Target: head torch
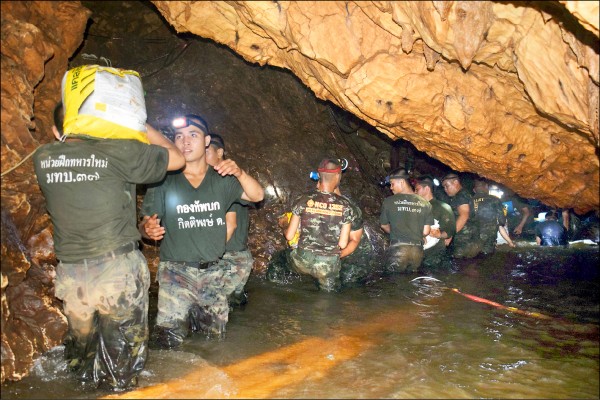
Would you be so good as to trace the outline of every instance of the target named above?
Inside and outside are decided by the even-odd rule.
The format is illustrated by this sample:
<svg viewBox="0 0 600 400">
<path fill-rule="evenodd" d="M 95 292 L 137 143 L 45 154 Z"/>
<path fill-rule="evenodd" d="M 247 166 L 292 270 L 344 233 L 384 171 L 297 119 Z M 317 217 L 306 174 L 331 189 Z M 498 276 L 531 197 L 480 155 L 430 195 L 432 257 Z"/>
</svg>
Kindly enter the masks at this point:
<svg viewBox="0 0 600 400">
<path fill-rule="evenodd" d="M 207 128 L 199 123 L 187 117 L 178 117 L 174 119 L 173 118 L 171 125 L 174 129 L 178 129 L 185 128 L 191 125 L 197 127 L 203 131 L 201 132 L 207 133 Z"/>
<path fill-rule="evenodd" d="M 342 158 L 338 159 L 335 159 L 340 166 L 340 170 L 334 172 L 342 172 L 346 170 L 348 166 L 348 162 L 346 158 Z M 318 181 L 319 179 L 319 174 L 317 171 L 313 171 L 309 173 L 309 178 L 314 181 Z M 330 171 L 320 168 L 319 167 L 318 171 L 325 172 L 333 172 L 335 171 Z"/>
</svg>

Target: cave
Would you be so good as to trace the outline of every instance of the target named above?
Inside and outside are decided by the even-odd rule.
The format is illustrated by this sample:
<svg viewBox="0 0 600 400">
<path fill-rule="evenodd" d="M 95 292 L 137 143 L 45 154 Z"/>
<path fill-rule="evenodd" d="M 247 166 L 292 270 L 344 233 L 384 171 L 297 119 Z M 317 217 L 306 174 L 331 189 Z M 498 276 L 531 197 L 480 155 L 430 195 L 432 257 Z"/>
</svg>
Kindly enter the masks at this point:
<svg viewBox="0 0 600 400">
<path fill-rule="evenodd" d="M 251 219 L 250 246 L 256 259 L 252 275 L 263 275 L 272 254 L 284 241 L 276 222 L 294 197 L 315 184 L 307 177 L 323 157 L 332 156 L 349 160 L 342 187 L 359 202 L 369 224 L 376 226 L 381 201 L 389 194 L 382 182 L 391 169 L 402 165 L 416 174 L 430 174 L 439 178 L 449 171 L 488 178 L 526 198 L 536 200 L 549 207 L 571 209 L 579 215 L 598 213 L 600 188 L 598 146 L 599 53 L 598 2 L 561 1 L 539 2 L 500 1 L 494 2 L 439 1 L 399 2 L 209 2 L 158 1 L 146 2 L 33 1 L 29 2 L 2 2 L 2 205 L 2 360 L 1 381 L 17 381 L 28 375 L 35 358 L 61 343 L 67 324 L 51 283 L 57 261 L 53 251 L 52 228 L 29 156 L 41 145 L 52 141 L 52 109 L 61 96 L 61 79 L 68 68 L 89 63 L 139 71 L 143 83 L 149 124 L 164 128 L 176 113 L 187 112 L 203 114 L 212 130 L 226 137 L 228 153 L 264 185 L 267 198 Z M 144 253 L 154 269 L 158 261 L 155 245 L 144 244 Z"/>
</svg>

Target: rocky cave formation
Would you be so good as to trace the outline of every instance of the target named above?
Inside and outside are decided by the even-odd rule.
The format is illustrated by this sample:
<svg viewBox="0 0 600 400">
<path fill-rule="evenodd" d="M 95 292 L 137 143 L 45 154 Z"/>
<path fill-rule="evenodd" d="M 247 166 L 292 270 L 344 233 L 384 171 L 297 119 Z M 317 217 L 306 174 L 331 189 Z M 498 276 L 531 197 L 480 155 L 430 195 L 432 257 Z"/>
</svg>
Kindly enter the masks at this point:
<svg viewBox="0 0 600 400">
<path fill-rule="evenodd" d="M 267 189 L 267 200 L 252 217 L 251 246 L 256 259 L 255 272 L 263 271 L 270 255 L 284 242 L 275 222 L 290 198 L 313 185 L 306 175 L 325 154 L 346 157 L 351 163 L 341 188 L 358 200 L 374 227 L 383 192 L 376 184 L 389 170 L 397 149 L 420 151 L 415 170 L 436 173 L 448 169 L 476 173 L 505 185 L 526 198 L 535 198 L 550 206 L 570 207 L 580 214 L 599 208 L 598 128 L 599 2 L 570 1 L 550 2 L 468 2 L 464 1 L 374 2 L 199 2 L 155 1 L 151 4 L 134 2 L 1 2 L 2 22 L 1 209 L 2 382 L 23 378 L 38 355 L 61 342 L 67 325 L 58 300 L 53 297 L 52 279 L 56 262 L 52 247 L 52 230 L 29 157 L 38 146 L 51 141 L 51 110 L 60 96 L 60 81 L 65 71 L 74 65 L 101 63 L 141 71 L 150 122 L 158 127 L 175 112 L 200 110 L 214 130 L 224 135 L 231 156 L 258 178 Z M 156 248 L 150 244 L 143 249 L 151 264 L 156 262 Z"/>
</svg>

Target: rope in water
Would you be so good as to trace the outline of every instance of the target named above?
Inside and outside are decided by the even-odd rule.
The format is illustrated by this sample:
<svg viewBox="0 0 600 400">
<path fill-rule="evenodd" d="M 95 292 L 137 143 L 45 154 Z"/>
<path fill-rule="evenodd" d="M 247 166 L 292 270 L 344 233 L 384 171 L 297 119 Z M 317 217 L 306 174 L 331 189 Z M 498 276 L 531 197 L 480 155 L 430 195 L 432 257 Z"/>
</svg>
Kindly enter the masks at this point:
<svg viewBox="0 0 600 400">
<path fill-rule="evenodd" d="M 516 313 L 518 314 L 541 319 L 552 319 L 551 317 L 537 312 L 532 312 L 518 309 L 518 308 L 503 305 L 499 303 L 483 298 L 462 292 L 456 288 L 440 287 L 443 289 L 447 289 L 473 301 L 490 305 L 494 307 Z M 415 278 L 410 282 L 417 280 L 428 280 L 432 281 L 441 282 L 441 281 L 435 278 L 426 276 L 423 276 Z"/>
</svg>

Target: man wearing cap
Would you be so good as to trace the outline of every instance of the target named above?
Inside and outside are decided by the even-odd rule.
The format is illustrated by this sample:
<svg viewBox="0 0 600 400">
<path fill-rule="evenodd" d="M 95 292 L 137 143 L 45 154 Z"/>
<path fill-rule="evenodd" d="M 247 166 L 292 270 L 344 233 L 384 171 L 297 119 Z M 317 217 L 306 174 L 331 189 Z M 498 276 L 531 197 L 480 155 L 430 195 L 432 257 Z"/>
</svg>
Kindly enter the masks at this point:
<svg viewBox="0 0 600 400">
<path fill-rule="evenodd" d="M 431 203 L 434 223 L 429 234 L 426 239 L 423 262 L 422 265 L 427 269 L 438 269 L 441 267 L 450 267 L 450 261 L 447 250 L 447 246 L 451 241 L 456 229 L 456 220 L 453 212 L 450 206 L 446 203 L 437 199 L 433 196 L 434 190 L 434 183 L 431 177 L 425 176 L 419 178 L 415 186 L 416 193 Z M 429 241 L 437 241 L 434 245 L 429 245 Z M 438 226 L 434 230 L 433 226 Z"/>
<path fill-rule="evenodd" d="M 53 131 L 57 141 L 40 147 L 33 156 L 35 172 L 52 222 L 55 253 L 59 262 L 56 270 L 55 293 L 63 302 L 63 310 L 68 322 L 68 332 L 65 342 L 65 356 L 69 370 L 75 373 L 83 383 L 90 382 L 97 386 L 107 384 L 114 389 L 121 390 L 137 385 L 137 377 L 144 367 L 148 353 L 148 291 L 150 284 L 150 274 L 145 258 L 139 249 L 140 234 L 136 228 L 136 184 L 146 184 L 162 180 L 166 173 L 183 167 L 185 160 L 180 151 L 158 131 L 146 124 L 148 144 L 136 140 L 114 139 L 102 139 L 74 134 L 64 134 L 64 109 L 61 101 L 55 109 Z M 71 97 L 63 96 L 67 103 Z"/>
<path fill-rule="evenodd" d="M 455 258 L 472 258 L 478 255 L 480 251 L 479 237 L 479 233 L 476 225 L 473 221 L 473 215 L 472 196 L 462 186 L 460 179 L 456 173 L 448 173 L 442 180 L 442 185 L 446 193 L 450 198 L 450 205 L 456 218 L 456 232 L 451 243 L 452 253 Z"/>
<path fill-rule="evenodd" d="M 489 194 L 489 187 L 488 182 L 482 179 L 477 179 L 474 183 L 473 209 L 474 208 L 475 221 L 478 225 L 481 253 L 485 255 L 493 254 L 495 250 L 498 231 L 510 247 L 515 247 L 505 227 L 506 223 L 506 218 L 503 205 L 499 198 Z"/>
<path fill-rule="evenodd" d="M 248 240 L 249 222 L 249 218 L 248 209 L 250 205 L 246 202 L 239 202 L 235 201 L 226 213 L 227 239 L 225 251 L 223 258 L 231 260 L 236 267 L 240 282 L 230 296 L 229 302 L 233 306 L 247 304 L 247 295 L 244 290 L 253 266 L 253 257 L 247 245 Z M 206 157 L 207 163 L 211 166 L 215 166 L 225 158 L 224 141 L 220 135 L 211 132 L 211 138 L 210 143 L 206 150 Z"/>
<path fill-rule="evenodd" d="M 434 223 L 431 204 L 424 198 L 414 193 L 409 181 L 410 177 L 403 168 L 398 168 L 391 172 L 389 177 L 390 185 L 393 195 L 385 199 L 382 206 L 380 221 L 383 231 L 390 234 L 390 246 L 387 253 L 384 269 L 388 273 L 395 273 L 416 272 L 422 263 L 424 238 L 430 233 L 430 226 Z"/>
<path fill-rule="evenodd" d="M 316 189 L 299 197 L 293 204 L 291 218 L 285 234 L 287 240 L 292 240 L 299 226 L 300 234 L 297 248 L 293 249 L 290 254 L 291 268 L 299 273 L 311 275 L 317 282 L 317 286 L 323 291 L 337 291 L 341 288 L 340 277 L 340 253 L 348 244 L 351 225 L 351 208 L 348 201 L 334 192 L 340 183 L 342 170 L 339 161 L 334 159 L 325 159 L 318 165 L 319 181 Z"/>
<path fill-rule="evenodd" d="M 211 138 L 207 124 L 201 117 L 191 114 L 173 121 L 175 146 L 183 153 L 186 163 L 183 171 L 169 175 L 161 182 L 148 188 L 142 207 L 142 219 L 138 227 L 146 239 L 161 240 L 160 249 L 160 260 L 157 277 L 159 283 L 158 310 L 155 330 L 153 334 L 154 343 L 161 347 L 174 347 L 181 344 L 191 325 L 193 331 L 201 331 L 209 336 L 224 337 L 229 312 L 228 297 L 240 282 L 236 266 L 229 260 L 222 257 L 225 251 L 227 233 L 226 213 L 234 202 L 244 201 L 257 202 L 263 200 L 264 192 L 260 184 L 230 159 L 221 160 L 213 167 L 209 166 L 206 159 L 206 148 L 210 143 Z"/>
</svg>

